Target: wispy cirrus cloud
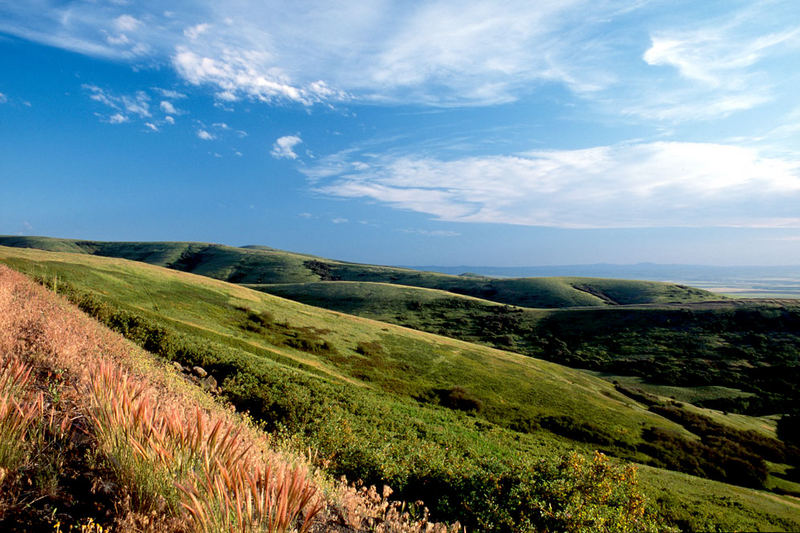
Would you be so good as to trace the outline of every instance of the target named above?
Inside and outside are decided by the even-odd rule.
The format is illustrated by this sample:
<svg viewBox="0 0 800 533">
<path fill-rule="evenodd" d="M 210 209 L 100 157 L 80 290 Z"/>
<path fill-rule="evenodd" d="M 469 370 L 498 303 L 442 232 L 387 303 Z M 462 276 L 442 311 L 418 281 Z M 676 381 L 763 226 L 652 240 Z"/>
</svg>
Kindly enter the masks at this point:
<svg viewBox="0 0 800 533">
<path fill-rule="evenodd" d="M 176 109 L 171 102 L 163 100 L 155 106 L 151 106 L 153 100 L 151 94 L 146 91 L 137 91 L 127 94 L 118 93 L 92 84 L 83 84 L 82 88 L 88 94 L 89 98 L 105 107 L 105 113 L 98 112 L 94 113 L 103 122 L 114 124 L 123 124 L 135 121 L 144 126 L 148 132 L 160 132 L 162 125 L 175 125 L 175 120 L 172 115 L 180 115 L 185 113 L 180 110 Z M 159 111 L 164 114 L 159 117 Z M 157 94 L 163 90 L 156 90 Z"/>
<path fill-rule="evenodd" d="M 800 27 L 753 37 L 744 42 L 735 40 L 736 28 L 714 29 L 706 28 L 692 32 L 668 32 L 653 35 L 650 48 L 644 53 L 643 60 L 650 65 L 667 65 L 676 68 L 683 77 L 711 87 L 718 87 L 725 83 L 732 83 L 737 89 L 747 84 L 747 69 L 755 65 L 776 50 L 786 46 L 797 46 Z"/>
<path fill-rule="evenodd" d="M 400 232 L 404 233 L 421 235 L 435 237 L 456 237 L 461 235 L 461 233 L 449 230 L 437 230 L 415 229 L 401 229 Z"/>
<path fill-rule="evenodd" d="M 578 150 L 538 151 L 516 154 L 443 160 L 424 156 L 381 156 L 354 152 L 322 159 L 318 165 L 304 169 L 316 192 L 336 197 L 369 199 L 396 208 L 426 213 L 445 221 L 497 223 L 574 228 L 685 226 L 800 227 L 800 216 L 796 208 L 800 200 L 800 160 L 764 156 L 755 148 L 707 143 L 655 142 L 612 145 Z"/>
<path fill-rule="evenodd" d="M 800 52 L 800 25 L 796 18 L 796 6 L 789 2 L 757 2 L 739 9 L 735 8 L 715 17 L 701 19 L 691 24 L 650 31 L 650 45 L 641 58 L 650 68 L 636 74 L 630 82 L 631 90 L 627 91 L 623 112 L 649 119 L 675 121 L 700 120 L 723 117 L 788 97 L 799 77 L 785 68 Z"/>
<path fill-rule="evenodd" d="M 112 113 L 108 118 L 111 123 L 119 124 L 128 121 L 130 116 L 136 116 L 140 118 L 147 118 L 151 117 L 150 104 L 150 97 L 145 91 L 138 91 L 133 94 L 118 94 L 95 85 L 89 84 L 85 84 L 81 87 L 88 92 L 90 99 L 107 107 Z"/>
<path fill-rule="evenodd" d="M 172 115 L 174 115 L 178 114 L 178 111 L 172 103 L 168 101 L 161 101 L 159 105 L 160 109 L 165 113 Z"/>
<path fill-rule="evenodd" d="M 371 0 L 360 2 L 324 2 L 320 0 L 279 6 L 270 3 L 187 1 L 172 3 L 167 14 L 160 3 L 148 1 L 122 6 L 79 1 L 38 0 L 0 5 L 0 31 L 89 55 L 132 60 L 150 60 L 171 64 L 188 83 L 213 87 L 221 99 L 233 100 L 248 97 L 266 101 L 287 100 L 308 104 L 352 99 L 444 105 L 489 104 L 511 101 L 531 90 L 531 84 L 557 82 L 586 93 L 603 87 L 616 77 L 591 66 L 597 63 L 596 51 L 605 48 L 589 41 L 597 36 L 596 29 L 620 11 L 618 5 L 608 0 L 544 0 L 534 3 L 515 0 L 498 5 L 475 1 L 439 0 L 417 4 Z"/>
</svg>

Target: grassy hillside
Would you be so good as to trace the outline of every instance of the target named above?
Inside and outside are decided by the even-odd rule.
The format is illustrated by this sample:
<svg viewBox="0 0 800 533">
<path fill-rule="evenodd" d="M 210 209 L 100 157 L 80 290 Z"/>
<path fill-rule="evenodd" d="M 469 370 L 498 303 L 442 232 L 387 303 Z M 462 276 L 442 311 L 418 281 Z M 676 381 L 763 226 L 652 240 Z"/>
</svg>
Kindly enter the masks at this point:
<svg viewBox="0 0 800 533">
<path fill-rule="evenodd" d="M 472 527 L 498 531 L 520 529 L 541 489 L 534 472 L 542 471 L 539 460 L 572 449 L 588 450 L 599 448 L 619 457 L 666 465 L 678 450 L 664 443 L 693 443 L 706 438 L 690 430 L 671 410 L 666 417 L 604 380 L 548 362 L 368 320 L 316 309 L 237 286 L 205 278 L 121 260 L 82 255 L 0 248 L 0 261 L 39 278 L 80 303 L 85 310 L 162 357 L 188 365 L 200 364 L 214 375 L 222 395 L 269 427 L 315 448 L 334 474 L 344 473 L 370 481 L 389 481 L 407 499 L 423 498 L 440 517 L 464 517 Z M 693 477 L 690 490 L 683 475 L 661 469 L 642 470 L 643 482 L 663 516 L 687 528 L 708 529 L 710 523 L 725 529 L 797 529 L 798 510 L 792 499 Z M 647 439 L 654 432 L 669 439 Z"/>
<path fill-rule="evenodd" d="M 330 531 L 360 531 L 368 524 L 390 531 L 453 533 L 461 528 L 428 522 L 423 513 L 416 517 L 404 514 L 401 502 L 388 502 L 383 495 L 335 480 L 308 464 L 307 451 L 288 448 L 260 430 L 248 419 L 197 386 L 196 371 L 167 365 L 108 330 L 60 297 L 0 264 L 0 530 L 10 533 L 38 531 L 101 533 L 105 531 L 140 531 L 173 533 L 274 532 L 326 533 Z M 647 525 L 642 516 L 633 519 Z M 609 476 L 619 473 L 612 467 Z"/>
<path fill-rule="evenodd" d="M 549 308 L 579 306 L 596 306 L 718 300 L 719 296 L 697 289 L 667 283 L 583 278 L 542 278 L 502 279 L 466 276 L 457 276 L 399 268 L 342 262 L 255 246 L 239 248 L 213 244 L 168 242 L 164 243 L 140 243 L 82 241 L 41 237 L 0 237 L 0 245 L 82 253 L 135 260 L 210 277 L 234 283 L 255 284 L 299 283 L 321 281 L 342 281 L 375 282 L 443 290 L 506 304 L 537 308 Z"/>
<path fill-rule="evenodd" d="M 256 289 L 305 303 L 542 358 L 576 367 L 603 371 L 615 375 L 634 375 L 648 380 L 648 384 L 684 389 L 673 393 L 692 402 L 730 411 L 764 415 L 786 412 L 800 401 L 796 384 L 800 377 L 797 347 L 800 343 L 800 302 L 763 300 L 645 304 L 638 306 L 548 310 L 512 307 L 441 291 L 366 282 L 318 282 L 298 284 L 250 285 Z M 621 291 L 625 284 L 613 284 L 609 290 Z M 601 286 L 604 280 L 592 280 Z"/>
</svg>

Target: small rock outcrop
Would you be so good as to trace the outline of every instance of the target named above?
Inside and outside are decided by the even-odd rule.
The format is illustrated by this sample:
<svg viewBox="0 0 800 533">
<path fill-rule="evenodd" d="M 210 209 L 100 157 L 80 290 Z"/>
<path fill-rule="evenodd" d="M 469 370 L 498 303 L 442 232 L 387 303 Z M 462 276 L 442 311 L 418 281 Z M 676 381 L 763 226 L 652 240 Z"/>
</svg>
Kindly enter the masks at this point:
<svg viewBox="0 0 800 533">
<path fill-rule="evenodd" d="M 203 368 L 199 366 L 195 366 L 190 368 L 182 365 L 178 361 L 173 361 L 172 364 L 173 368 L 187 380 L 199 386 L 208 392 L 215 394 L 219 394 L 220 390 L 219 390 L 217 380 Z"/>
</svg>

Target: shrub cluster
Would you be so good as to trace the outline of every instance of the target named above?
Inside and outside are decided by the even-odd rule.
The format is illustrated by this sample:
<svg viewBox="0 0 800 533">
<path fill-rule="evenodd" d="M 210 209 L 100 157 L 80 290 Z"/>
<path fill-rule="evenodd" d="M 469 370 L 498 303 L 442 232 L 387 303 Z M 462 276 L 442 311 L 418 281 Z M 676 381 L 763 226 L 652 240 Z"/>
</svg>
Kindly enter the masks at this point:
<svg viewBox="0 0 800 533">
<path fill-rule="evenodd" d="M 768 475 L 767 467 L 763 459 L 749 452 L 741 446 L 727 439 L 716 437 L 704 438 L 702 442 L 691 441 L 674 432 L 660 428 L 651 427 L 643 430 L 643 437 L 647 442 L 639 447 L 655 458 L 654 465 L 703 477 L 754 488 L 763 488 Z"/>
<path fill-rule="evenodd" d="M 554 433 L 577 441 L 597 444 L 608 446 L 619 443 L 600 428 L 588 422 L 578 422 L 571 417 L 570 416 L 547 416 L 539 419 L 539 425 L 543 428 L 548 430 Z"/>
<path fill-rule="evenodd" d="M 786 463 L 800 466 L 800 450 L 777 439 L 766 436 L 759 432 L 742 430 L 718 423 L 704 415 L 691 412 L 673 405 L 652 405 L 650 410 L 682 425 L 690 431 L 698 435 L 704 440 L 714 441 L 725 448 L 732 450 L 737 447 L 746 450 L 745 456 L 760 457 L 776 463 Z"/>
<path fill-rule="evenodd" d="M 649 410 L 677 423 L 702 438 L 700 442 L 691 441 L 674 432 L 658 428 L 647 428 L 642 435 L 648 443 L 642 449 L 656 459 L 655 465 L 692 474 L 755 488 L 763 488 L 768 472 L 764 459 L 775 462 L 796 464 L 800 457 L 797 449 L 778 440 L 754 431 L 740 430 L 717 422 L 707 416 L 681 408 L 679 403 L 666 404 L 653 395 L 636 388 L 615 384 L 616 390 L 648 406 Z"/>
<path fill-rule="evenodd" d="M 356 348 L 356 352 L 362 355 L 369 357 L 376 357 L 382 355 L 384 352 L 383 346 L 379 342 L 375 341 L 358 341 Z"/>
<path fill-rule="evenodd" d="M 442 406 L 457 410 L 471 412 L 476 412 L 481 410 L 483 405 L 481 400 L 461 386 L 456 386 L 448 388 L 442 388 L 434 389 L 433 391 Z"/>
</svg>

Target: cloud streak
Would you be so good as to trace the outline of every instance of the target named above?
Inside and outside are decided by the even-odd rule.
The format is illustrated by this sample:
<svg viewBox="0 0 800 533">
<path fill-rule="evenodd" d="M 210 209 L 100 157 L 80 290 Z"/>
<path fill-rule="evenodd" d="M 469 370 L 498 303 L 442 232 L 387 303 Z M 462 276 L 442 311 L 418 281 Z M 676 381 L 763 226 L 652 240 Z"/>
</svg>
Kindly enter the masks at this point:
<svg viewBox="0 0 800 533">
<path fill-rule="evenodd" d="M 571 228 L 615 228 L 671 226 L 800 227 L 800 219 L 796 207 L 800 201 L 800 161 L 763 156 L 756 148 L 706 143 L 655 142 L 612 145 L 578 150 L 536 151 L 513 155 L 462 158 L 448 161 L 422 156 L 380 156 L 352 153 L 324 158 L 319 165 L 305 169 L 315 191 L 334 197 L 369 199 L 397 208 L 425 213 L 444 221 L 494 223 Z"/>
<path fill-rule="evenodd" d="M 734 113 L 751 109 L 788 95 L 798 77 L 787 72 L 782 63 L 800 52 L 800 26 L 796 22 L 796 7 L 786 2 L 771 2 L 769 8 L 761 3 L 711 19 L 701 19 L 688 29 L 684 23 L 680 27 L 655 30 L 650 33 L 650 45 L 641 58 L 650 68 L 634 76 L 630 83 L 633 89 L 627 96 L 628 102 L 624 112 L 649 119 L 680 121 L 727 117 Z"/>
</svg>

